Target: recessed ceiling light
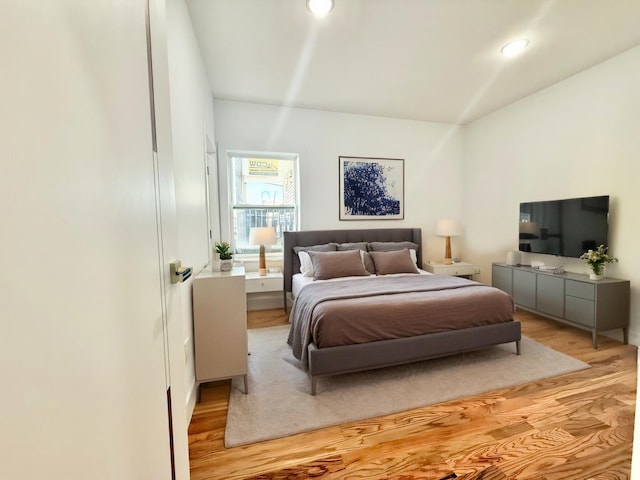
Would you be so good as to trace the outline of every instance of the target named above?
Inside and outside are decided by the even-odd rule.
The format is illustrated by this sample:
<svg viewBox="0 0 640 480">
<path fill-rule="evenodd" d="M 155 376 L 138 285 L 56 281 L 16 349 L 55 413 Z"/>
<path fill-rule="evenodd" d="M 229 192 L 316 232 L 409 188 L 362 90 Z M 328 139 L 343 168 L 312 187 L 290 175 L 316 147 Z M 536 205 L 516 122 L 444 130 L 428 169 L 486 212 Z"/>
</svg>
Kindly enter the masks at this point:
<svg viewBox="0 0 640 480">
<path fill-rule="evenodd" d="M 521 39 L 516 41 L 511 42 L 502 47 L 501 52 L 504 56 L 509 57 L 513 57 L 519 55 L 527 46 L 529 42 L 527 39 Z"/>
<path fill-rule="evenodd" d="M 323 17 L 329 13 L 333 8 L 334 4 L 334 0 L 306 0 L 306 5 L 309 11 L 314 15 L 319 18 Z"/>
</svg>

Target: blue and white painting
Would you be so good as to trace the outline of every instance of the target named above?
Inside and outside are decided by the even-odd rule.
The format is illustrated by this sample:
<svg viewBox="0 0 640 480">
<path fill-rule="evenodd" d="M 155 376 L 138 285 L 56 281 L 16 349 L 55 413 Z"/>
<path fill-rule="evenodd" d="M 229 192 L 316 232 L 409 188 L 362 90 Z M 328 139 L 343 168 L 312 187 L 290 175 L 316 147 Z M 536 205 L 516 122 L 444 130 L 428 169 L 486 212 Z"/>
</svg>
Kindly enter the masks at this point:
<svg viewBox="0 0 640 480">
<path fill-rule="evenodd" d="M 403 201 L 404 159 L 365 158 L 359 157 L 344 157 L 340 156 L 340 220 L 375 219 L 404 219 Z"/>
</svg>

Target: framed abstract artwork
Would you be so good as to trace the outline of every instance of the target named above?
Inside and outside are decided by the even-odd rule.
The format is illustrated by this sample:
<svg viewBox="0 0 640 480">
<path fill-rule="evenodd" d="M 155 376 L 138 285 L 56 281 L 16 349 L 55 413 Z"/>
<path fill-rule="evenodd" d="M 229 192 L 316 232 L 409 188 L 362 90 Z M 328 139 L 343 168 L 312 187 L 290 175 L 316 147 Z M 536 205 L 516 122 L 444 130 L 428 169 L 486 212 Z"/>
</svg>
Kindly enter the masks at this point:
<svg viewBox="0 0 640 480">
<path fill-rule="evenodd" d="M 404 159 L 357 157 L 339 156 L 339 220 L 348 220 L 404 219 Z"/>
</svg>

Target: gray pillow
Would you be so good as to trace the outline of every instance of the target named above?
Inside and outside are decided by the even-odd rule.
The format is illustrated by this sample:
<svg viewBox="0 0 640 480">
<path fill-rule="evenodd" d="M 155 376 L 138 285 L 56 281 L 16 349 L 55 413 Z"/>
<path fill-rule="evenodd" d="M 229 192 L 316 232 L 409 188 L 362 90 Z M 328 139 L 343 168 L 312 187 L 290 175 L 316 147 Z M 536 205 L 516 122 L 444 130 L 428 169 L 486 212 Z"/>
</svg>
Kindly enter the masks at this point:
<svg viewBox="0 0 640 480">
<path fill-rule="evenodd" d="M 325 252 L 332 251 L 337 251 L 337 243 L 328 243 L 324 244 L 309 246 L 296 246 L 292 248 L 297 255 L 301 251 L 321 251 Z"/>
<path fill-rule="evenodd" d="M 367 242 L 354 242 L 352 243 L 341 243 L 337 244 L 337 250 L 339 251 L 354 250 L 361 250 L 365 251 L 365 252 L 369 250 L 368 245 L 370 244 Z"/>
<path fill-rule="evenodd" d="M 369 273 L 374 274 L 376 273 L 375 268 L 372 257 L 371 256 L 371 252 L 364 252 L 363 255 L 363 261 L 365 268 Z"/>
<path fill-rule="evenodd" d="M 371 242 L 369 245 L 369 251 L 394 251 L 401 250 L 406 248 L 409 249 L 415 264 L 418 264 L 417 258 L 417 254 L 419 247 L 419 245 L 413 242 L 407 241 L 402 241 L 398 242 Z"/>
<path fill-rule="evenodd" d="M 334 278 L 353 276 L 368 276 L 369 272 L 364 267 L 361 255 L 360 250 L 352 250 L 348 251 L 325 252 L 313 251 L 308 252 L 311 259 L 313 266 L 315 280 L 324 280 Z"/>
<path fill-rule="evenodd" d="M 417 274 L 419 273 L 408 249 L 402 249 L 404 250 L 378 251 L 370 252 L 375 268 L 376 275 L 382 275 L 402 273 L 412 273 Z"/>
<path fill-rule="evenodd" d="M 343 243 L 337 244 L 337 251 L 360 250 L 366 253 L 362 257 L 366 269 L 370 274 L 375 274 L 375 268 L 372 260 L 368 253 L 369 247 L 368 249 L 369 243 L 367 242 L 355 242 L 351 243 Z"/>
<path fill-rule="evenodd" d="M 413 249 L 417 252 L 419 248 L 419 245 L 413 242 L 407 241 L 403 241 L 399 242 L 370 242 L 370 251 L 393 251 L 405 249 Z"/>
</svg>

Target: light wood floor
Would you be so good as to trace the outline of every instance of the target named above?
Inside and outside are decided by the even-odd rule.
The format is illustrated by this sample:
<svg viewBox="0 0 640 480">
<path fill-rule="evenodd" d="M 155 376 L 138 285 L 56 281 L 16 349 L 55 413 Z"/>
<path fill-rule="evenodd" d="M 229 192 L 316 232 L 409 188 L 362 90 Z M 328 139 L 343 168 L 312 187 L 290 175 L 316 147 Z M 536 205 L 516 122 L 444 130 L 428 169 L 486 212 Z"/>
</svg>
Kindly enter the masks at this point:
<svg viewBox="0 0 640 480">
<path fill-rule="evenodd" d="M 196 407 L 189 430 L 191 476 L 192 480 L 215 479 L 393 479 L 397 480 L 428 479 L 438 480 L 455 473 L 457 479 L 516 480 L 628 479 L 630 475 L 637 376 L 636 347 L 601 336 L 598 351 L 591 347 L 591 334 L 526 312 L 518 312 L 517 319 L 522 322 L 523 334 L 553 348 L 589 363 L 590 369 L 537 382 L 395 414 L 351 423 L 246 446 L 225 449 L 223 444 L 229 389 L 229 382 L 218 382 L 204 385 L 201 390 L 201 401 Z M 288 323 L 282 310 L 250 312 L 249 327 L 254 328 Z"/>
</svg>

